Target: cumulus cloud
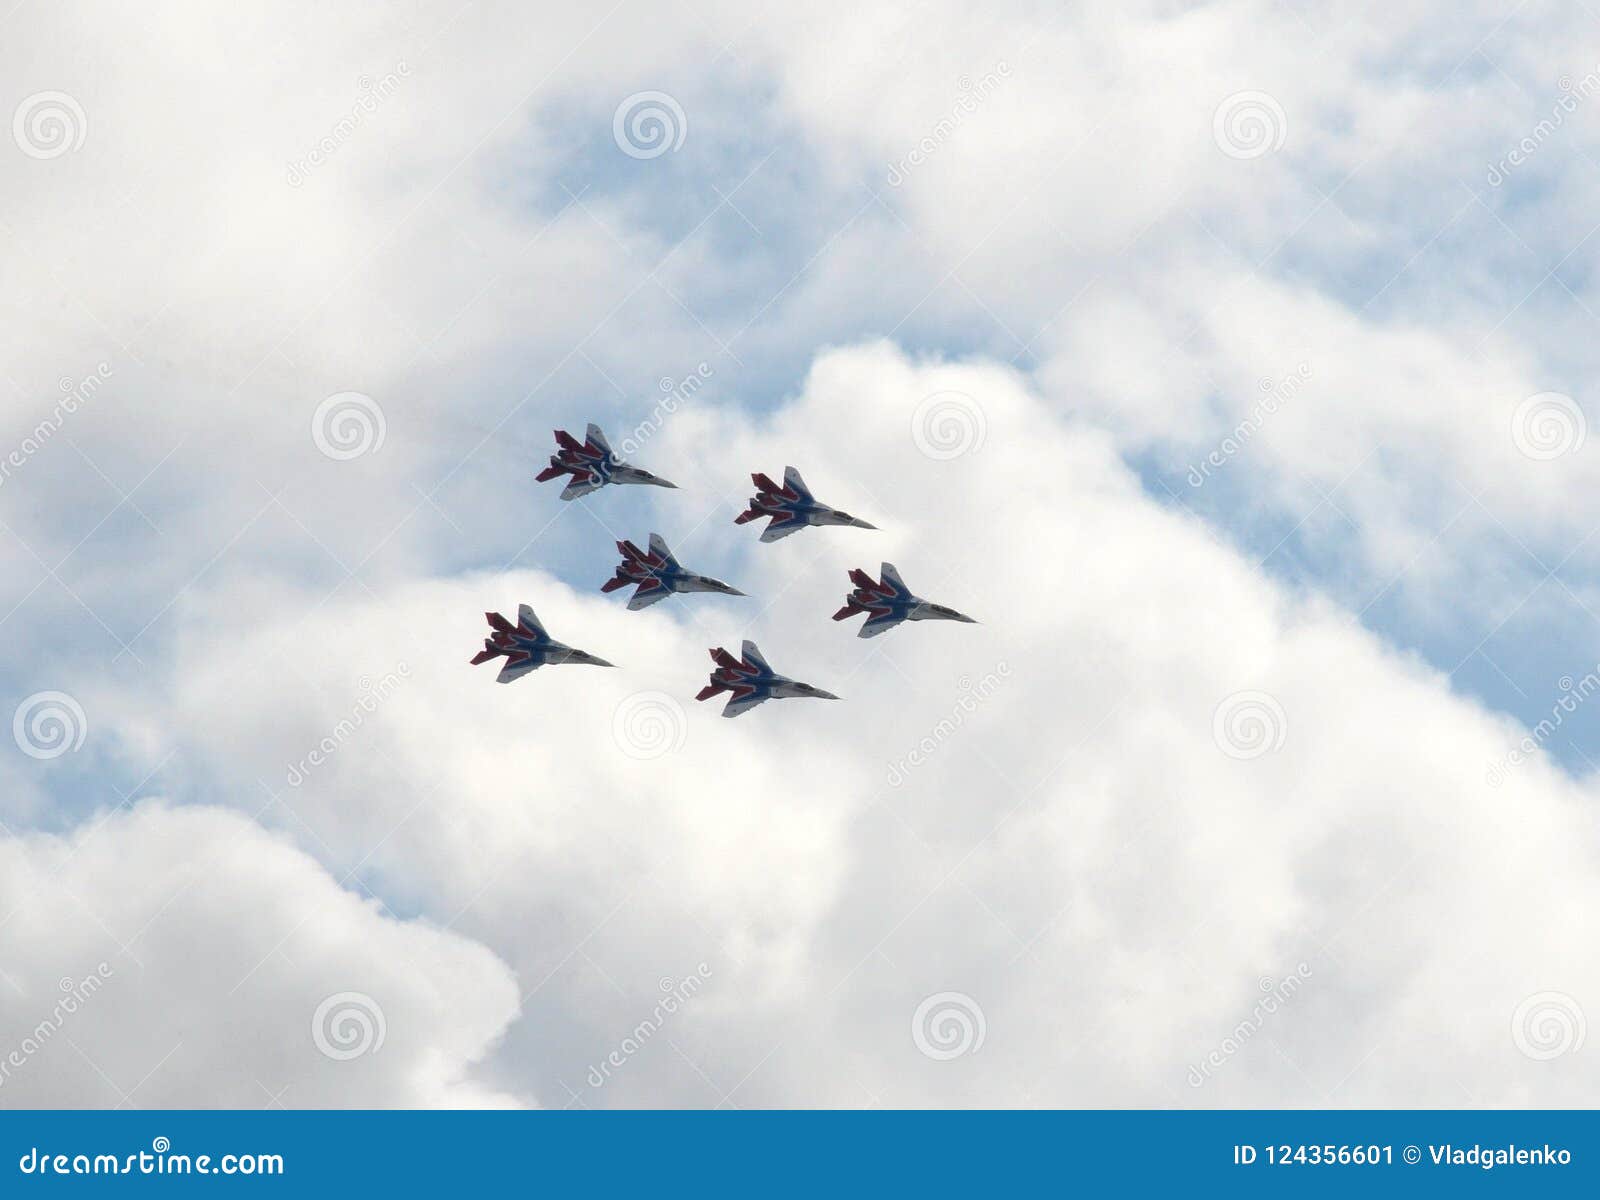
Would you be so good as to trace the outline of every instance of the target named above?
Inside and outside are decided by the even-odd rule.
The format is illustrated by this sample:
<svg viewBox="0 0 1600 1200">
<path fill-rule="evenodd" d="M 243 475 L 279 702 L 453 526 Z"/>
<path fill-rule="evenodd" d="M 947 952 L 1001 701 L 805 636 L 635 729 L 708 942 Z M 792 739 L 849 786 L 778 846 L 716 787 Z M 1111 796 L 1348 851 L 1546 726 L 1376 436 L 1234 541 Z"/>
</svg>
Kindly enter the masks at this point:
<svg viewBox="0 0 1600 1200">
<path fill-rule="evenodd" d="M 518 1012 L 516 982 L 508 968 L 488 949 L 422 920 L 399 921 L 375 898 L 357 896 L 309 856 L 238 811 L 147 802 L 103 814 L 68 836 L 29 835 L 0 842 L 0 906 L 8 949 L 0 982 L 0 1102 L 9 1107 L 190 1107 L 503 1106 L 530 1094 L 498 1091 L 473 1082 L 469 1069 L 489 1054 Z"/>
<path fill-rule="evenodd" d="M 871 516 L 886 532 L 815 531 L 769 547 L 745 542 L 730 571 L 753 600 L 690 598 L 641 614 L 537 572 L 409 582 L 374 601 L 348 596 L 293 624 L 226 638 L 191 632 L 167 723 L 183 752 L 222 777 L 260 778 L 279 796 L 263 813 L 323 855 L 488 945 L 517 970 L 527 1012 L 488 1071 L 562 1103 L 874 1103 L 1235 1104 L 1584 1103 L 1586 1091 L 1567 1063 L 1530 1060 L 1508 1031 L 1519 1002 L 1553 988 L 1583 1005 L 1598 983 L 1569 950 L 1594 896 L 1579 788 L 1538 760 L 1491 784 L 1485 769 L 1519 734 L 1458 695 L 1433 671 L 1386 648 L 1323 598 L 1284 592 L 1197 523 L 1147 498 L 1104 434 L 1058 418 L 1015 372 L 986 363 L 920 363 L 881 343 L 824 355 L 793 402 L 760 422 L 682 413 L 658 452 L 740 487 L 721 457 L 769 470 L 794 461 L 819 493 Z M 506 689 L 464 663 L 480 637 L 482 609 L 532 601 L 557 635 L 624 664 L 619 672 L 554 667 Z M 753 635 L 778 666 L 845 695 L 845 703 L 777 702 L 731 723 L 693 702 L 707 646 Z M 892 559 L 916 589 L 981 616 L 982 626 L 911 626 L 869 643 L 829 621 L 850 565 L 872 566 Z M 970 999 L 986 1022 L 982 1050 L 946 1060 L 919 1051 L 910 1023 L 922 1000 L 948 991 Z M 914 421 L 928 395 L 963 396 L 984 437 L 953 458 L 929 457 Z M 598 1087 L 584 1081 L 675 983 L 705 965 L 707 984 Z M 706 496 L 664 498 L 651 522 L 668 535 L 699 520 Z M 279 656 L 294 666 L 220 704 L 247 663 Z M 631 733 L 624 714 L 645 693 L 667 732 Z M 312 771 L 294 766 L 354 712 L 362 717 Z M 401 661 L 408 671 L 366 709 L 361 701 Z M 1257 1006 L 1288 978 L 1299 980 L 1263 1020 Z M 604 524 L 609 496 L 585 502 Z"/>
</svg>

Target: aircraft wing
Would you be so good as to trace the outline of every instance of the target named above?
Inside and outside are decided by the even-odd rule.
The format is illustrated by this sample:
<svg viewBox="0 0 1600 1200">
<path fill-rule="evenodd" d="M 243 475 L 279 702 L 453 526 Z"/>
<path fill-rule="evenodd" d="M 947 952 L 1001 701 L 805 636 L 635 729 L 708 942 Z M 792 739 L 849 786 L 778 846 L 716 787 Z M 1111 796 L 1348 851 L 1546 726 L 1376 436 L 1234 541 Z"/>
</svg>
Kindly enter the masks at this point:
<svg viewBox="0 0 1600 1200">
<path fill-rule="evenodd" d="M 674 556 L 662 537 L 656 533 L 651 533 L 648 542 L 651 552 L 663 559 L 669 564 L 678 565 Z"/>
<path fill-rule="evenodd" d="M 652 579 L 638 587 L 627 603 L 627 608 L 632 611 L 636 611 L 646 608 L 659 602 L 672 593 L 656 580 Z"/>
<path fill-rule="evenodd" d="M 792 520 L 785 520 L 781 523 L 771 522 L 761 534 L 759 540 L 764 543 L 779 540 L 807 526 L 804 522 Z"/>
<path fill-rule="evenodd" d="M 515 664 L 509 662 L 503 667 L 497 677 L 497 682 L 503 684 L 512 682 L 532 671 L 540 665 L 535 659 L 530 658 Z"/>
<path fill-rule="evenodd" d="M 726 718 L 736 717 L 763 702 L 768 697 L 758 692 L 749 695 L 734 698 L 729 700 L 723 709 L 722 716 Z"/>
<path fill-rule="evenodd" d="M 871 616 L 863 623 L 857 635 L 862 638 L 872 638 L 899 625 L 906 618 L 892 613 Z"/>
<path fill-rule="evenodd" d="M 603 485 L 595 481 L 592 476 L 586 475 L 579 477 L 575 477 L 569 482 L 560 495 L 561 500 L 569 501 L 596 491 Z"/>
<path fill-rule="evenodd" d="M 741 651 L 742 657 L 745 662 L 768 674 L 775 674 L 755 643 L 750 640 L 744 640 L 742 644 Z"/>
</svg>

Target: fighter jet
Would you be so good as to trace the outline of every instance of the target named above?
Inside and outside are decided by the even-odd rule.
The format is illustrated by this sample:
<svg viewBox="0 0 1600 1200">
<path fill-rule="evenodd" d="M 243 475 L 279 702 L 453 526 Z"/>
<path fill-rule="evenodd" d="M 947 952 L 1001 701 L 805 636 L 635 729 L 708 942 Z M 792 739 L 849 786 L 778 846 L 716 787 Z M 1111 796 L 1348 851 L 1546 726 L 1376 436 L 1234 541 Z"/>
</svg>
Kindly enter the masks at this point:
<svg viewBox="0 0 1600 1200">
<path fill-rule="evenodd" d="M 629 540 L 615 543 L 623 556 L 613 579 L 604 584 L 601 590 L 607 593 L 631 585 L 638 585 L 627 606 L 631 610 L 639 610 L 656 603 L 672 593 L 709 592 L 744 597 L 743 592 L 716 579 L 691 572 L 683 568 L 659 534 L 652 533 L 649 538 L 649 552 L 643 551 Z"/>
<path fill-rule="evenodd" d="M 677 486 L 645 470 L 628 465 L 616 457 L 599 427 L 592 423 L 587 425 L 585 441 L 581 443 L 564 430 L 556 430 L 554 435 L 560 449 L 550 457 L 550 465 L 537 475 L 536 480 L 543 483 L 564 474 L 572 477 L 561 494 L 561 499 L 569 501 L 588 494 L 607 484 L 646 484 L 669 488 Z"/>
<path fill-rule="evenodd" d="M 472 665 L 478 665 L 497 657 L 504 657 L 506 661 L 497 678 L 498 683 L 509 683 L 542 666 L 550 664 L 575 664 L 611 667 L 615 664 L 552 640 L 529 605 L 524 604 L 519 607 L 519 621 L 515 626 L 500 613 L 490 612 L 484 615 L 495 632 L 485 641 L 484 649 L 471 660 Z"/>
<path fill-rule="evenodd" d="M 863 638 L 873 637 L 897 626 L 904 621 L 936 619 L 953 620 L 965 623 L 977 623 L 974 619 L 945 606 L 932 603 L 914 595 L 907 586 L 894 565 L 884 561 L 881 565 L 882 582 L 875 582 L 864 570 L 852 569 L 848 576 L 857 586 L 846 598 L 845 605 L 832 617 L 836 622 L 863 612 L 870 614 L 857 635 Z"/>
<path fill-rule="evenodd" d="M 716 648 L 709 651 L 718 668 L 710 674 L 710 683 L 698 693 L 696 700 L 704 701 L 724 691 L 732 693 L 723 710 L 722 717 L 733 718 L 768 699 L 806 697 L 836 700 L 840 698 L 808 684 L 800 683 L 776 674 L 753 642 L 747 640 L 742 643 L 742 658 L 737 659 L 725 649 Z"/>
<path fill-rule="evenodd" d="M 795 468 L 787 466 L 782 487 L 760 472 L 751 475 L 759 493 L 750 500 L 748 509 L 735 520 L 738 525 L 766 516 L 772 518 L 759 539 L 763 542 L 775 541 L 807 526 L 839 525 L 868 529 L 877 527 L 844 512 L 818 503 Z"/>
</svg>

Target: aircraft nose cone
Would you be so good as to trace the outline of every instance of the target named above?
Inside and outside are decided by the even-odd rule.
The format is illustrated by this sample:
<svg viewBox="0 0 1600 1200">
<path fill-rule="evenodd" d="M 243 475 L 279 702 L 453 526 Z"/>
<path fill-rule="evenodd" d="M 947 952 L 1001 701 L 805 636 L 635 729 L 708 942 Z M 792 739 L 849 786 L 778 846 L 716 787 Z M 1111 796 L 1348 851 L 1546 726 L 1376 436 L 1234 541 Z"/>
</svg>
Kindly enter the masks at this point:
<svg viewBox="0 0 1600 1200">
<path fill-rule="evenodd" d="M 853 527 L 877 531 L 878 527 L 866 521 L 859 519 L 853 519 L 852 524 Z"/>
<path fill-rule="evenodd" d="M 676 490 L 678 485 L 667 480 L 659 478 L 655 478 L 651 481 L 658 486 Z"/>
<path fill-rule="evenodd" d="M 820 689 L 815 689 L 812 694 L 814 698 L 818 698 L 832 700 L 840 700 L 838 696 Z"/>
</svg>

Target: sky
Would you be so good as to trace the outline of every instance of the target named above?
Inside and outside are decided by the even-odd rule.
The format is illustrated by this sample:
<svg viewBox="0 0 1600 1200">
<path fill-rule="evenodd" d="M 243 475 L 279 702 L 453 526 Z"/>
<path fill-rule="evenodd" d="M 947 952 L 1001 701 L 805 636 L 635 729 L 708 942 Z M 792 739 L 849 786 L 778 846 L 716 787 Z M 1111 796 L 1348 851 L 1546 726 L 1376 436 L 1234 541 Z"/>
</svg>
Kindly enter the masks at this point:
<svg viewBox="0 0 1600 1200">
<path fill-rule="evenodd" d="M 1593 1106 L 1585 1013 L 1600 1010 L 1594 805 L 1600 796 L 1600 537 L 1585 500 L 1600 484 L 1594 417 L 1600 18 L 1582 5 L 1027 4 L 641 4 L 165 5 L 147 12 L 20 0 L 0 21 L 0 593 L 0 993 L 0 1107 Z M 506 688 L 469 663 L 489 612 L 529 603 L 562 639 L 621 668 L 551 667 Z M 610 488 L 569 504 L 535 480 L 560 429 L 593 423 L 678 489 Z M 868 641 L 832 620 L 855 569 L 883 563 L 980 624 L 915 623 Z M 716 647 L 754 639 L 777 668 L 843 699 L 774 702 L 731 722 L 695 699 Z M 748 596 L 685 595 L 639 613 L 601 591 L 621 541 L 649 535 Z M 785 468 L 878 529 L 811 529 L 772 545 L 735 523 L 758 472 Z"/>
</svg>

